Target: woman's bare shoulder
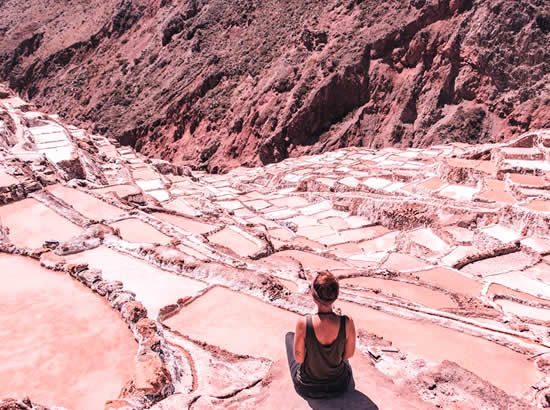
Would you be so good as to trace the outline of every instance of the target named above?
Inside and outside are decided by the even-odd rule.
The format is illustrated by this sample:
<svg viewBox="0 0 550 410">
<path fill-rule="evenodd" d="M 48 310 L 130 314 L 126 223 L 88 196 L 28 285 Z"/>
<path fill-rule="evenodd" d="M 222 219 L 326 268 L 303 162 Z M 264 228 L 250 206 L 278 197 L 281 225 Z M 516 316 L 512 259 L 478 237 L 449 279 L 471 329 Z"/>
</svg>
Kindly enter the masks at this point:
<svg viewBox="0 0 550 410">
<path fill-rule="evenodd" d="M 300 328 L 305 329 L 306 327 L 307 316 L 300 316 L 297 321 L 296 326 L 298 328 Z"/>
<path fill-rule="evenodd" d="M 352 317 L 348 315 L 343 314 L 342 316 L 346 319 L 346 326 L 354 326 L 354 323 Z"/>
</svg>

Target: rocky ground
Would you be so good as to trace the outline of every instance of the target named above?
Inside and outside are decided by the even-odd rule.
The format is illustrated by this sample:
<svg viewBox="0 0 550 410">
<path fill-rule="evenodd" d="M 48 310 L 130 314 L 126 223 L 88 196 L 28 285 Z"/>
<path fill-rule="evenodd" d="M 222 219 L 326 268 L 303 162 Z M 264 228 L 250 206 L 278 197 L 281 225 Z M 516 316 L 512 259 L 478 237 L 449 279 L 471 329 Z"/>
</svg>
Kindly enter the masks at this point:
<svg viewBox="0 0 550 410">
<path fill-rule="evenodd" d="M 316 154 L 349 146 L 376 148 L 391 146 L 407 148 L 454 142 L 482 143 L 506 141 L 530 129 L 550 127 L 550 3 L 538 0 L 416 0 L 412 1 L 302 0 L 292 2 L 245 0 L 227 2 L 223 0 L 123 0 L 58 2 L 2 0 L 0 4 L 0 77 L 36 104 L 89 131 L 113 137 L 147 155 L 215 172 L 226 171 L 238 165 L 256 166 L 306 154 Z"/>
<path fill-rule="evenodd" d="M 237 168 L 224 175 L 214 175 L 144 156 L 104 136 L 89 133 L 42 112 L 5 89 L 0 90 L 0 256 L 3 303 L 0 312 L 0 408 L 139 409 L 281 408 L 296 409 L 435 408 L 550 408 L 550 130 L 532 131 L 506 144 L 445 144 L 427 148 L 387 149 L 349 148 L 314 156 L 305 156 L 258 168 Z M 352 360 L 357 390 L 330 402 L 303 401 L 291 388 L 283 342 L 285 332 L 292 330 L 299 315 L 315 311 L 307 287 L 319 269 L 328 269 L 339 277 L 342 291 L 336 309 L 353 317 L 358 329 L 358 351 Z"/>
</svg>

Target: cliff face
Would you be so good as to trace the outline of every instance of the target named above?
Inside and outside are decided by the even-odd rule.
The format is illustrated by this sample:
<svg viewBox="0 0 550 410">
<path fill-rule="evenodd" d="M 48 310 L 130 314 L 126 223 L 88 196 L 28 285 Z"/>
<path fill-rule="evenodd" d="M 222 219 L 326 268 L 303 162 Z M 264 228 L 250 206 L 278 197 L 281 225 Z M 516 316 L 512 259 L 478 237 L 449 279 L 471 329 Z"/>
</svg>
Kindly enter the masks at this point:
<svg viewBox="0 0 550 410">
<path fill-rule="evenodd" d="M 146 154 L 219 172 L 238 165 L 259 165 L 306 153 L 316 153 L 347 146 L 380 147 L 390 145 L 413 147 L 453 141 L 472 142 L 501 141 L 531 128 L 550 127 L 550 2 L 539 0 L 442 0 L 384 1 L 298 0 L 291 2 L 268 0 L 172 0 L 73 1 L 62 5 L 39 0 L 28 2 L 0 1 L 0 76 L 36 104 L 93 130 L 113 136 Z"/>
</svg>

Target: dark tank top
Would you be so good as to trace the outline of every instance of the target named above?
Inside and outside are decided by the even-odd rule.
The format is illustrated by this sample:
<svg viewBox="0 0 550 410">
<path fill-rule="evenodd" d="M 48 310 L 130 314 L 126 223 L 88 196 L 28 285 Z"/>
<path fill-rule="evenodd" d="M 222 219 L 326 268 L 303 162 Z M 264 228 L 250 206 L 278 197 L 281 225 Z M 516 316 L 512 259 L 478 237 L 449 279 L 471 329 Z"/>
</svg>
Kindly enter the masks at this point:
<svg viewBox="0 0 550 410">
<path fill-rule="evenodd" d="M 344 355 L 346 343 L 346 316 L 340 316 L 340 325 L 338 334 L 336 338 L 332 343 L 324 345 L 318 341 L 315 334 L 311 316 L 307 316 L 306 321 L 306 328 L 305 343 L 306 349 L 305 358 L 299 369 L 297 376 L 298 386 L 300 393 L 309 397 L 313 397 L 317 398 L 334 396 L 344 392 L 347 388 L 351 375 L 351 370 L 348 364 L 344 360 Z"/>
</svg>

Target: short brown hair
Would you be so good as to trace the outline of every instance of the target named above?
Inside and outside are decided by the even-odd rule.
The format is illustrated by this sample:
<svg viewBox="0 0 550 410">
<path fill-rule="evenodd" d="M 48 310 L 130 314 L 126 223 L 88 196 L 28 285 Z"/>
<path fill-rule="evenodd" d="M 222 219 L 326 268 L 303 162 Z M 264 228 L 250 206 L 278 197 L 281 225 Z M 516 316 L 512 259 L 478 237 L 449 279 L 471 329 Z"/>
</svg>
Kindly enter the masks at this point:
<svg viewBox="0 0 550 410">
<path fill-rule="evenodd" d="M 335 301 L 338 297 L 339 293 L 339 285 L 337 280 L 335 276 L 331 273 L 327 271 L 319 272 L 313 282 L 314 297 L 316 297 L 320 302 L 325 303 L 331 303 Z"/>
</svg>

